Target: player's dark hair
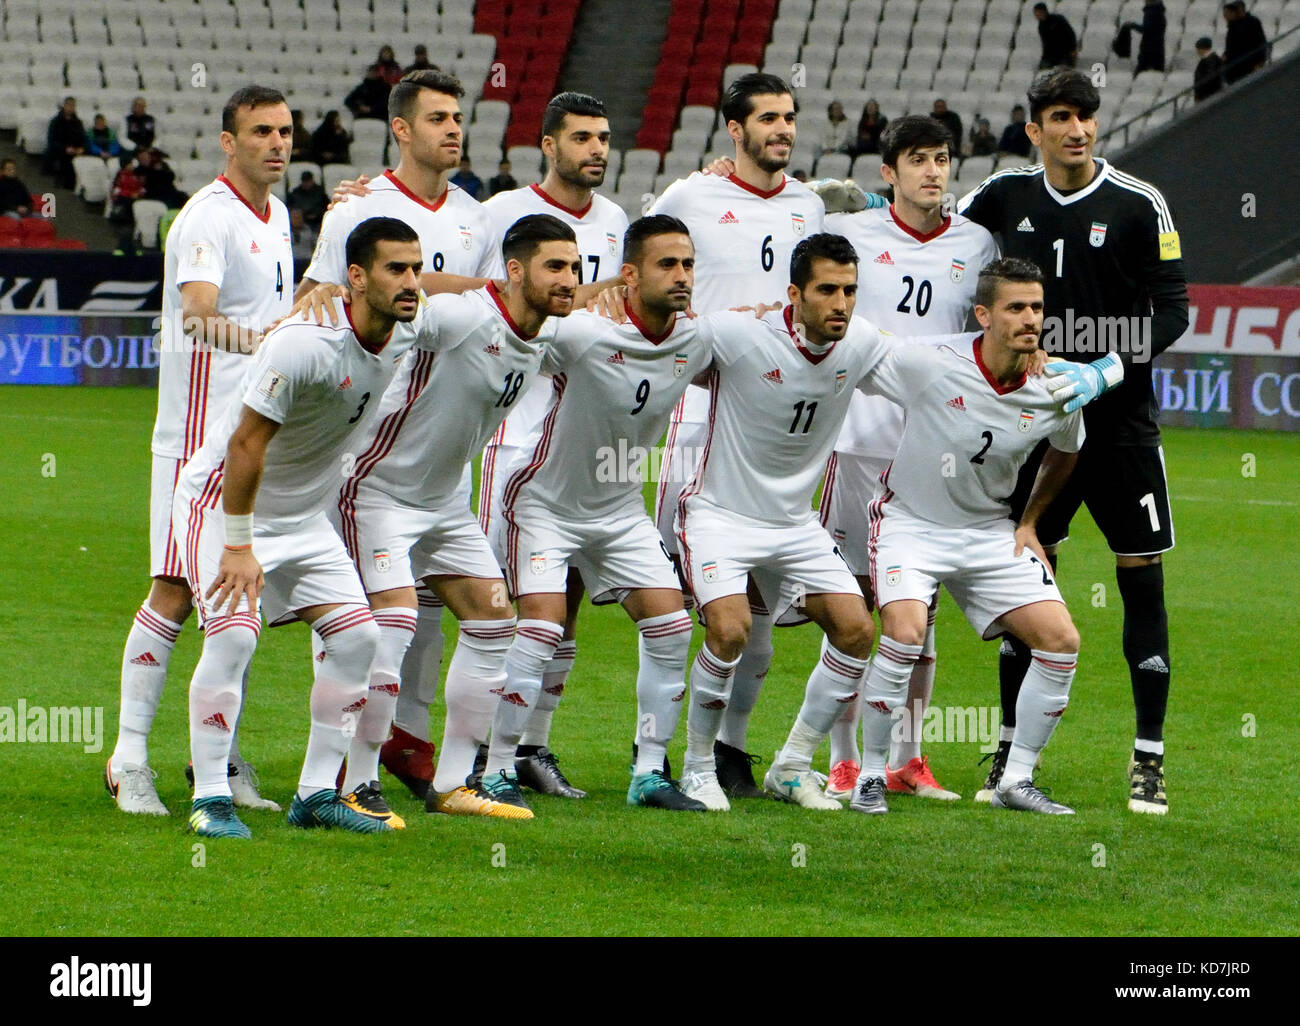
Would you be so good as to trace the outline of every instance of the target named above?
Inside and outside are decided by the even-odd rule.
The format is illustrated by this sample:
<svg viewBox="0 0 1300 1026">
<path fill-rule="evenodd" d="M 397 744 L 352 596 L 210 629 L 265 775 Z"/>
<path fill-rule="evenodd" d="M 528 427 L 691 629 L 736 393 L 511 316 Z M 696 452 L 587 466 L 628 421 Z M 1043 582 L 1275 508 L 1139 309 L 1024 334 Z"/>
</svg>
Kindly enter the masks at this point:
<svg viewBox="0 0 1300 1026">
<path fill-rule="evenodd" d="M 236 114 L 241 107 L 255 108 L 268 105 L 287 104 L 284 95 L 276 89 L 255 85 L 248 85 L 234 92 L 227 101 L 222 112 L 222 131 L 234 134 L 236 130 Z"/>
<path fill-rule="evenodd" d="M 685 223 L 673 216 L 660 214 L 643 216 L 630 224 L 624 235 L 622 262 L 639 266 L 647 241 L 651 238 L 662 235 L 673 234 L 686 235 L 689 239 L 689 231 Z"/>
<path fill-rule="evenodd" d="M 1078 108 L 1081 118 L 1088 118 L 1094 115 L 1100 106 L 1100 94 L 1087 74 L 1076 69 L 1062 67 L 1048 70 L 1034 80 L 1027 93 L 1030 119 L 1041 126 L 1041 114 L 1051 106 L 1062 104 Z"/>
<path fill-rule="evenodd" d="M 356 264 L 368 271 L 375 259 L 378 243 L 389 241 L 419 243 L 419 237 L 414 228 L 399 219 L 388 217 L 371 217 L 358 224 L 348 236 L 345 246 L 345 261 L 348 266 Z"/>
<path fill-rule="evenodd" d="M 1040 268 L 1033 262 L 1022 258 L 1002 257 L 986 265 L 979 273 L 974 299 L 974 304 L 991 308 L 1002 282 L 1043 284 L 1044 279 Z"/>
<path fill-rule="evenodd" d="M 760 95 L 777 95 L 788 94 L 793 95 L 790 87 L 785 81 L 774 75 L 763 73 L 750 73 L 739 77 L 728 87 L 722 102 L 721 109 L 725 122 L 737 121 L 743 124 L 754 108 L 753 97 Z"/>
<path fill-rule="evenodd" d="M 880 143 L 883 164 L 896 168 L 898 160 L 906 152 L 919 148 L 947 145 L 950 160 L 956 153 L 956 144 L 947 125 L 928 115 L 905 115 L 891 120 L 881 134 Z"/>
<path fill-rule="evenodd" d="M 541 136 L 554 136 L 560 129 L 566 116 L 570 114 L 594 117 L 607 117 L 607 111 L 602 101 L 590 95 L 571 91 L 567 91 L 554 96 L 548 103 L 543 114 Z"/>
<path fill-rule="evenodd" d="M 421 90 L 426 89 L 445 94 L 459 99 L 465 95 L 465 91 L 459 80 L 453 75 L 434 69 L 423 69 L 406 73 L 391 89 L 388 100 L 388 115 L 390 123 L 394 118 L 400 117 L 409 122 L 415 108 L 416 100 Z"/>
<path fill-rule="evenodd" d="M 816 259 L 825 259 L 841 265 L 853 264 L 856 268 L 859 260 L 857 252 L 846 237 L 828 233 L 819 233 L 802 240 L 795 248 L 791 256 L 790 273 L 790 281 L 802 292 L 811 280 L 813 263 Z"/>
<path fill-rule="evenodd" d="M 570 226 L 550 214 L 534 214 L 521 217 L 506 231 L 502 243 L 503 262 L 508 262 L 513 259 L 518 259 L 526 265 L 543 243 L 554 241 L 576 242 L 575 234 Z"/>
</svg>

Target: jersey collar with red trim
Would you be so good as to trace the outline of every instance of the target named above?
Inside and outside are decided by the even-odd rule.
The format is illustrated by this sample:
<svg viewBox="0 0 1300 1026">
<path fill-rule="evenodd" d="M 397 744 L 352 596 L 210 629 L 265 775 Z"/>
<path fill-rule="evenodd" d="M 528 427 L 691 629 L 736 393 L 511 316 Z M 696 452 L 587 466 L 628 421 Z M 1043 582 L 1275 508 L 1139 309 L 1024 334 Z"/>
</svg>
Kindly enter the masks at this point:
<svg viewBox="0 0 1300 1026">
<path fill-rule="evenodd" d="M 925 243 L 934 239 L 943 234 L 951 225 L 951 215 L 943 217 L 938 227 L 927 233 L 921 233 L 900 219 L 896 213 L 895 206 L 891 203 L 888 209 L 893 220 L 899 229 L 920 243 Z"/>
<path fill-rule="evenodd" d="M 981 346 L 983 338 L 983 333 L 974 339 L 972 343 L 974 358 L 976 364 L 987 382 L 999 396 L 1008 394 L 1022 387 L 1027 382 L 1027 374 L 1023 373 L 1017 381 L 1010 385 L 1002 385 L 987 367 L 982 358 Z"/>
<path fill-rule="evenodd" d="M 527 334 L 515 323 L 501 295 L 497 289 L 494 281 L 489 281 L 485 288 L 488 294 L 496 304 L 498 309 L 512 331 L 521 341 L 530 342 L 537 337 L 537 333 Z"/>
<path fill-rule="evenodd" d="M 268 198 L 264 212 L 259 213 L 248 200 L 233 184 L 224 174 L 218 176 L 217 180 L 223 184 L 263 223 L 268 223 L 271 212 L 271 206 Z"/>
<path fill-rule="evenodd" d="M 351 316 L 351 303 L 344 303 L 343 308 L 350 328 L 362 349 L 372 355 L 377 355 L 381 353 L 391 339 L 393 329 L 391 328 L 377 348 L 372 349 L 366 344 L 356 326 Z"/>
<path fill-rule="evenodd" d="M 798 333 L 794 330 L 792 305 L 787 305 L 783 311 L 783 317 L 787 331 L 797 351 L 811 364 L 816 365 L 823 361 L 833 350 L 838 343 L 834 342 L 821 353 L 814 352 L 805 346 Z"/>
<path fill-rule="evenodd" d="M 582 209 L 574 209 L 561 203 L 545 191 L 536 183 L 532 183 L 529 187 L 538 197 L 548 204 L 557 208 L 577 219 L 581 219 L 590 212 L 594 204 L 594 192 Z"/>
<path fill-rule="evenodd" d="M 653 345 L 658 346 L 671 335 L 677 322 L 677 313 L 670 319 L 666 328 L 661 334 L 655 335 L 649 332 L 644 324 L 636 315 L 630 303 L 625 310 L 629 320 L 645 339 Z"/>
<path fill-rule="evenodd" d="M 779 185 L 771 190 L 763 190 L 747 183 L 741 179 L 733 172 L 727 180 L 747 191 L 764 199 L 768 199 L 773 197 L 779 193 L 785 188 L 786 182 L 784 175 Z"/>
<path fill-rule="evenodd" d="M 431 204 L 422 199 L 414 193 L 403 183 L 398 179 L 392 170 L 386 170 L 383 176 L 389 180 L 400 192 L 408 198 L 433 212 L 438 211 L 446 201 L 451 189 L 451 184 L 447 185 L 438 199 Z"/>
</svg>

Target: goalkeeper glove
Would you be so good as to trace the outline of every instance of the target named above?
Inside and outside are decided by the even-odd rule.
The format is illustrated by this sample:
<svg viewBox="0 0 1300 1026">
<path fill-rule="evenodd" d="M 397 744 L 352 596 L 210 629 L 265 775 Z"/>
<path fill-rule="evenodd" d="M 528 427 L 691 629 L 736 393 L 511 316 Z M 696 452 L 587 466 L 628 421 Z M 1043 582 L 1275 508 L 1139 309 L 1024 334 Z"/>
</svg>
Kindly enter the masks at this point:
<svg viewBox="0 0 1300 1026">
<path fill-rule="evenodd" d="M 1124 365 L 1117 354 L 1110 353 L 1091 363 L 1079 363 L 1067 361 L 1053 361 L 1047 364 L 1044 372 L 1053 378 L 1048 387 L 1057 401 L 1063 403 L 1064 412 L 1072 413 L 1096 399 L 1105 392 L 1117 386 L 1124 378 Z"/>
</svg>

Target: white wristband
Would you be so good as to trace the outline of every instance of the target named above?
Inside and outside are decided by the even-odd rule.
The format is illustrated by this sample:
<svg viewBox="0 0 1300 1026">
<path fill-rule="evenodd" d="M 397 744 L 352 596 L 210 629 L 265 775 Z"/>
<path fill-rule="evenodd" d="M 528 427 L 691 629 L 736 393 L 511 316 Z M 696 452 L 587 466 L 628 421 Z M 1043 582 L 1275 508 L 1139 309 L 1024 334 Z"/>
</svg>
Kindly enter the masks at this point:
<svg viewBox="0 0 1300 1026">
<path fill-rule="evenodd" d="M 253 537 L 253 513 L 243 515 L 225 514 L 225 543 L 227 547 L 244 547 L 252 545 Z"/>
<path fill-rule="evenodd" d="M 1115 353 L 1109 353 L 1093 364 L 1101 371 L 1106 391 L 1114 388 L 1123 380 L 1125 369 L 1121 358 Z"/>
</svg>

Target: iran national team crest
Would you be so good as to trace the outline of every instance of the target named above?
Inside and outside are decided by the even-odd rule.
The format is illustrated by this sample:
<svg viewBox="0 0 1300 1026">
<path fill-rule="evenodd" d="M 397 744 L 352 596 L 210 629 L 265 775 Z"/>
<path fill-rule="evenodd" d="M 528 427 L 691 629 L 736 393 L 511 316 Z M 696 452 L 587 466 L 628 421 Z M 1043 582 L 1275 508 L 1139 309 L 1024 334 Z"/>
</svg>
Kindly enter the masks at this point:
<svg viewBox="0 0 1300 1026">
<path fill-rule="evenodd" d="M 890 586 L 895 586 L 900 582 L 901 576 L 901 566 L 896 565 L 887 568 L 886 573 L 886 584 Z"/>
<path fill-rule="evenodd" d="M 961 260 L 953 259 L 950 270 L 950 279 L 955 283 L 959 283 L 964 280 L 965 268 L 965 262 Z"/>
<path fill-rule="evenodd" d="M 1095 248 L 1100 248 L 1104 243 L 1107 230 L 1107 224 L 1099 222 L 1092 222 L 1089 238 L 1090 245 Z"/>
<path fill-rule="evenodd" d="M 459 234 L 462 246 L 466 251 L 470 250 L 472 246 L 472 233 L 469 227 L 464 225 L 459 225 Z"/>
<path fill-rule="evenodd" d="M 674 377 L 681 377 L 684 373 L 687 367 L 688 359 L 686 355 L 676 355 L 674 361 Z"/>
<path fill-rule="evenodd" d="M 372 551 L 375 571 L 379 573 L 387 573 L 391 568 L 390 550 L 385 549 L 376 549 Z"/>
<path fill-rule="evenodd" d="M 617 237 L 614 233 L 606 232 L 606 239 L 610 256 L 617 256 Z"/>
<path fill-rule="evenodd" d="M 840 369 L 836 371 L 835 378 L 834 392 L 837 395 L 841 394 L 847 382 L 847 373 L 846 369 Z"/>
<path fill-rule="evenodd" d="M 1021 409 L 1018 425 L 1018 430 L 1022 433 L 1028 433 L 1031 429 L 1034 416 L 1033 411 L 1026 409 Z"/>
<path fill-rule="evenodd" d="M 795 235 L 801 237 L 805 235 L 806 223 L 804 215 L 797 213 L 791 213 L 792 227 Z"/>
<path fill-rule="evenodd" d="M 716 561 L 710 561 L 702 564 L 701 571 L 703 580 L 707 583 L 712 583 L 717 581 L 717 575 L 718 565 Z"/>
<path fill-rule="evenodd" d="M 535 551 L 530 553 L 530 564 L 531 572 L 535 575 L 541 575 L 546 572 L 547 564 L 547 558 L 544 552 Z"/>
</svg>

